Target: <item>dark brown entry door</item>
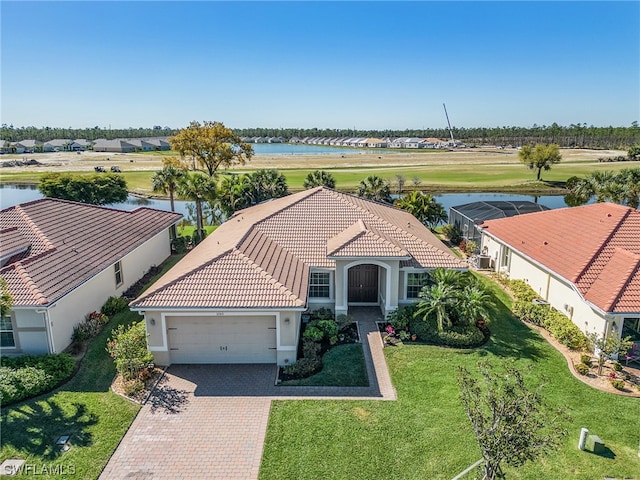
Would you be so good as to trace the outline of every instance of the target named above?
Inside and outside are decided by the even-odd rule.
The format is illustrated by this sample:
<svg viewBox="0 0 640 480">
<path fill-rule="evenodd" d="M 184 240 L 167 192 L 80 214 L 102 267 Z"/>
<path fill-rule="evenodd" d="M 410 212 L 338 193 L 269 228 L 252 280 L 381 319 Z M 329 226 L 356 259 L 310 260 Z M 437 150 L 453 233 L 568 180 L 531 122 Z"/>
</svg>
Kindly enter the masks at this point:
<svg viewBox="0 0 640 480">
<path fill-rule="evenodd" d="M 359 303 L 377 303 L 378 299 L 378 265 L 365 264 L 350 268 L 348 272 L 348 302 Z"/>
</svg>

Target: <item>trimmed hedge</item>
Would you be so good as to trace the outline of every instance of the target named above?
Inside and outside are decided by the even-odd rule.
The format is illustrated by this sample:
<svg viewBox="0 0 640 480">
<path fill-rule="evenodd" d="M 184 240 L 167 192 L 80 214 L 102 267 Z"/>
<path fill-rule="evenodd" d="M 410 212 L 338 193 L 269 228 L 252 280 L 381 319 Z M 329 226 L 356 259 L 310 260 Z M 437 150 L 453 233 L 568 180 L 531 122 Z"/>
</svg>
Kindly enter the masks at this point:
<svg viewBox="0 0 640 480">
<path fill-rule="evenodd" d="M 533 300 L 540 298 L 530 286 L 521 280 L 512 280 L 507 283 L 515 299 L 513 304 L 512 311 L 516 316 L 522 320 L 544 328 L 558 341 L 569 348 L 575 350 L 579 350 L 588 347 L 588 340 L 586 336 L 577 325 L 572 322 L 568 317 L 557 310 L 549 306 L 533 304 Z"/>
<path fill-rule="evenodd" d="M 72 374 L 75 363 L 74 358 L 67 354 L 49 354 L 38 356 L 32 355 L 12 358 L 6 357 L 0 357 L 0 402 L 3 406 L 42 394 L 54 388 Z"/>
<path fill-rule="evenodd" d="M 431 318 L 426 321 L 421 318 L 413 317 L 417 309 L 417 305 L 412 305 L 400 308 L 400 312 L 395 314 L 395 320 L 399 318 L 401 323 L 408 317 L 409 331 L 413 334 L 417 334 L 417 340 L 432 344 L 457 348 L 473 348 L 481 345 L 485 340 L 483 332 L 474 325 L 457 325 L 441 332 L 438 331 L 435 319 Z"/>
</svg>

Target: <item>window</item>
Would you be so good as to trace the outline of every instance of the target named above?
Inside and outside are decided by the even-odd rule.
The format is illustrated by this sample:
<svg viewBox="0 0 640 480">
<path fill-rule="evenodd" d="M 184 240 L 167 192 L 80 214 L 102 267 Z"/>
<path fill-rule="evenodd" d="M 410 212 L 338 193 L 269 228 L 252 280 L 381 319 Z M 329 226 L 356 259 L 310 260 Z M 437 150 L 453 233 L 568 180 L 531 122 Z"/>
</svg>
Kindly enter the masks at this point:
<svg viewBox="0 0 640 480">
<path fill-rule="evenodd" d="M 509 247 L 503 246 L 501 265 L 502 266 L 509 267 L 510 251 Z"/>
<path fill-rule="evenodd" d="M 13 329 L 12 320 L 10 316 L 4 316 L 0 321 L 0 347 L 7 348 L 15 348 L 15 342 Z"/>
<path fill-rule="evenodd" d="M 311 274 L 309 292 L 309 297 L 320 298 L 330 298 L 330 279 L 331 275 L 327 272 L 312 272 Z"/>
<path fill-rule="evenodd" d="M 429 277 L 428 273 L 420 272 L 422 273 L 408 273 L 407 278 L 407 298 L 418 298 L 418 295 L 424 286 L 428 284 Z"/>
<path fill-rule="evenodd" d="M 117 262 L 114 266 L 115 277 L 116 287 L 122 284 L 123 282 L 122 269 L 121 262 Z"/>
</svg>

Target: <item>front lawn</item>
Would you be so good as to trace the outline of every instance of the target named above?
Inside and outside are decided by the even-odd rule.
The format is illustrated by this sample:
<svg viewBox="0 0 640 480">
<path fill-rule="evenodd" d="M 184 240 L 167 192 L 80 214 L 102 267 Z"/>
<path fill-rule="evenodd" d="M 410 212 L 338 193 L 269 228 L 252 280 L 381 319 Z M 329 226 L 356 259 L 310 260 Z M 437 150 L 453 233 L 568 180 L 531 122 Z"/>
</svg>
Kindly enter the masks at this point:
<svg viewBox="0 0 640 480">
<path fill-rule="evenodd" d="M 315 479 L 319 478 L 346 479 L 450 479 L 481 457 L 469 422 L 460 403 L 456 375 L 458 366 L 465 366 L 473 371 L 479 359 L 512 360 L 520 367 L 533 364 L 533 371 L 527 376 L 531 383 L 536 383 L 544 374 L 549 380 L 543 392 L 546 401 L 553 406 L 564 405 L 573 419 L 567 426 L 569 432 L 563 447 L 544 458 L 520 468 L 504 468 L 508 479 L 591 479 L 607 477 L 636 477 L 640 469 L 638 446 L 640 427 L 640 400 L 597 391 L 577 380 L 569 372 L 564 358 L 538 334 L 512 317 L 509 312 L 510 300 L 495 284 L 491 284 L 499 302 L 490 326 L 493 336 L 484 347 L 473 350 L 459 350 L 426 345 L 404 345 L 384 350 L 398 397 L 398 401 L 273 401 L 259 479 Z M 599 456 L 576 449 L 581 426 L 602 439 L 610 450 L 608 456 Z"/>
<path fill-rule="evenodd" d="M 113 362 L 105 351 L 106 341 L 111 334 L 111 330 L 120 324 L 128 324 L 140 318 L 137 314 L 127 310 L 113 317 L 102 332 L 91 342 L 79 371 L 69 382 L 51 393 L 2 409 L 0 421 L 1 436 L 0 445 L 0 461 L 13 458 L 26 460 L 26 464 L 33 465 L 39 472 L 44 467 L 63 465 L 66 472 L 76 471 L 71 477 L 86 479 L 97 478 L 133 420 L 140 407 L 111 392 L 110 386 L 115 374 Z M 54 444 L 59 435 L 70 435 L 71 450 L 61 454 Z"/>
<path fill-rule="evenodd" d="M 349 344 L 338 345 L 330 349 L 323 357 L 323 367 L 321 371 L 316 374 L 304 379 L 283 381 L 280 385 L 287 386 L 368 386 L 368 380 L 362 347 L 361 343 Z"/>
</svg>

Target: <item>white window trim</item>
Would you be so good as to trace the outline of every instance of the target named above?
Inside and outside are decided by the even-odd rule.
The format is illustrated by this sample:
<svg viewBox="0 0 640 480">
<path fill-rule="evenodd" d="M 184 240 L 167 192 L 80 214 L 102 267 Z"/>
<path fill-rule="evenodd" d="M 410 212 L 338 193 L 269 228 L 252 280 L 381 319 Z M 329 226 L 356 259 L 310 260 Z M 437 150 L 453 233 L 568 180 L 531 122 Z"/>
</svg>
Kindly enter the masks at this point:
<svg viewBox="0 0 640 480">
<path fill-rule="evenodd" d="M 332 270 L 315 269 L 311 269 L 309 274 L 308 297 L 309 301 L 314 302 L 320 302 L 324 301 L 327 302 L 335 300 L 335 272 Z M 329 297 L 313 297 L 310 295 L 311 281 L 311 275 L 314 273 L 323 273 L 329 275 Z"/>
<path fill-rule="evenodd" d="M 11 333 L 13 337 L 13 341 L 14 345 L 12 346 L 4 346 L 0 347 L 3 350 L 16 350 L 18 349 L 17 342 L 17 334 L 15 326 L 12 315 L 8 314 L 3 318 L 8 318 L 11 324 L 11 330 L 0 330 L 0 333 L 4 333 L 9 332 Z"/>
<path fill-rule="evenodd" d="M 408 294 L 408 290 L 409 286 L 408 281 L 408 275 L 411 274 L 429 274 L 429 271 L 425 270 L 411 270 L 409 271 L 405 271 L 404 278 L 404 287 L 405 285 L 404 292 L 403 291 L 404 296 L 403 300 L 414 301 L 418 299 L 420 297 L 409 297 Z"/>
<path fill-rule="evenodd" d="M 116 284 L 116 288 L 117 288 L 124 284 L 124 278 L 122 265 L 122 261 L 120 260 L 114 264 L 114 279 Z M 118 272 L 120 277 L 120 282 L 118 282 L 117 278 L 118 276 Z"/>
</svg>

